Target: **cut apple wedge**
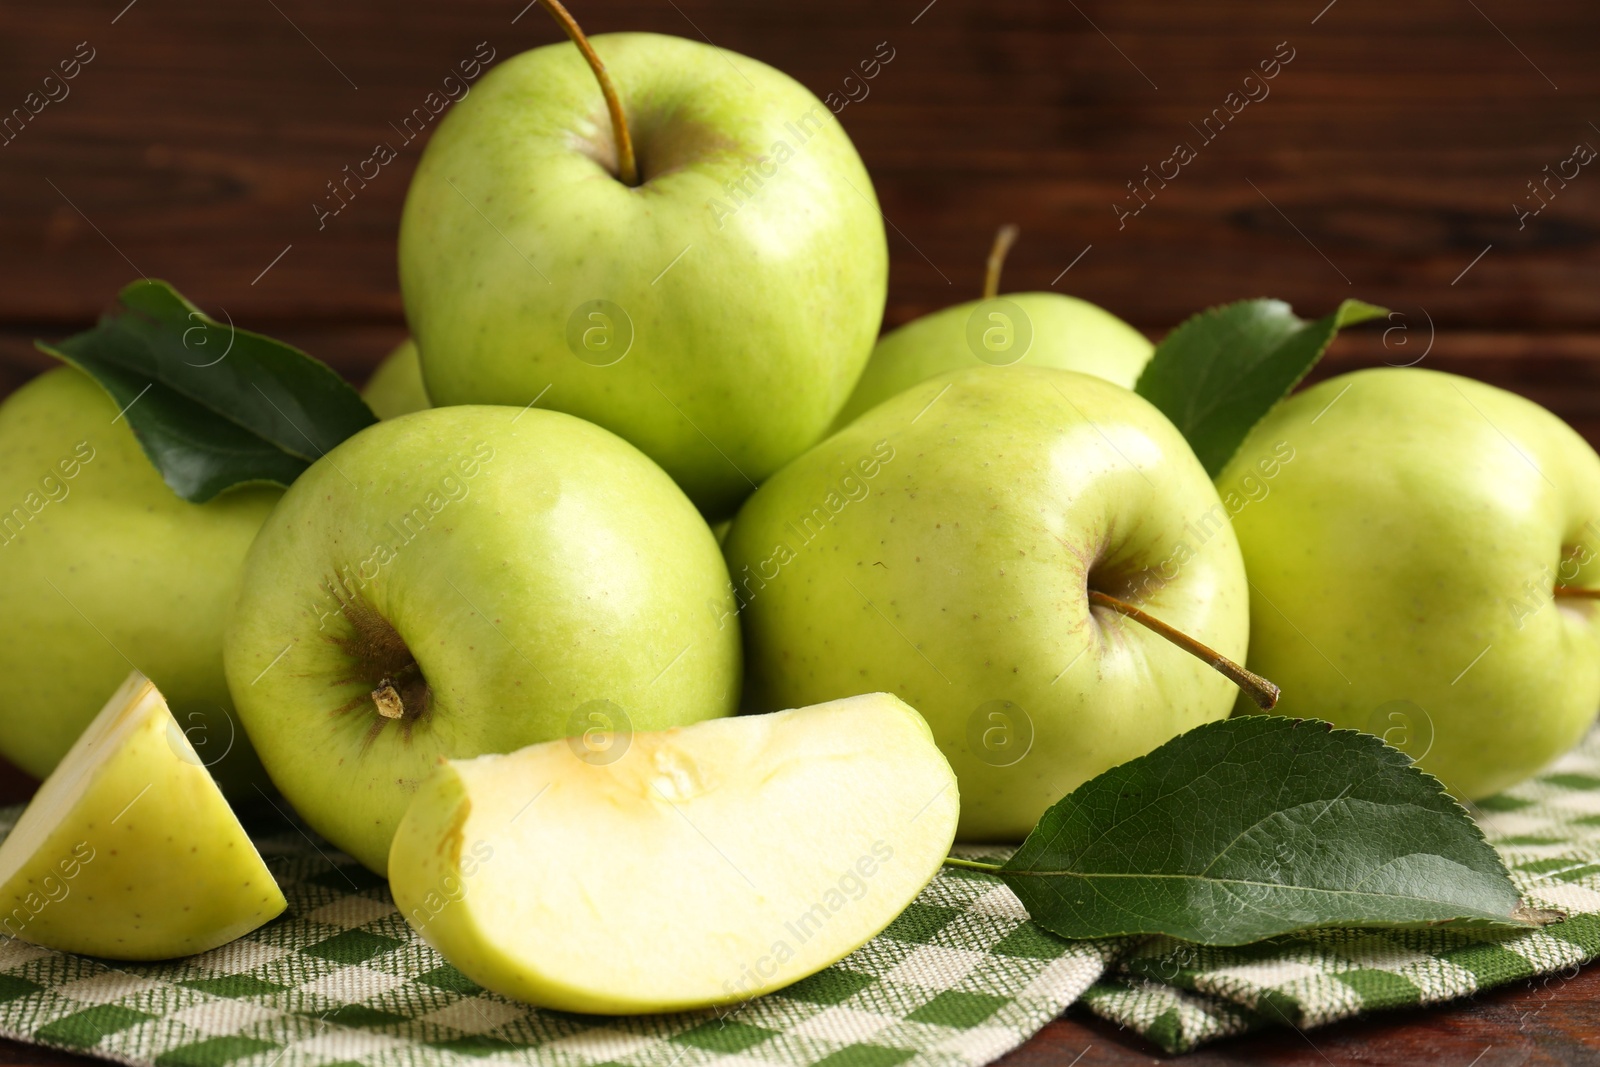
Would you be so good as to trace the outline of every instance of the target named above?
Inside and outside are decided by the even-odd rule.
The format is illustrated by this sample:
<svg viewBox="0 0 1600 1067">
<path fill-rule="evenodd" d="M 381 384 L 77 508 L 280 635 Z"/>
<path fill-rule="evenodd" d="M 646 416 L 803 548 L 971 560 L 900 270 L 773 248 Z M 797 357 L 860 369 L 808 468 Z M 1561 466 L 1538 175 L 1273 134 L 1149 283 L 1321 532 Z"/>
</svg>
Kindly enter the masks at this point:
<svg viewBox="0 0 1600 1067">
<path fill-rule="evenodd" d="M 736 1002 L 780 988 L 836 962 L 890 924 L 936 874 L 954 837 L 959 805 L 955 778 L 920 714 L 890 694 L 868 694 L 791 711 L 710 721 L 657 733 L 543 743 L 511 753 L 444 762 L 422 786 L 400 823 L 388 860 L 392 892 L 405 919 L 462 972 L 493 992 L 544 1007 L 588 1013 L 665 1012 Z"/>
<path fill-rule="evenodd" d="M 158 960 L 199 953 L 232 941 L 280 914 L 287 904 L 273 877 L 154 685 L 140 673 L 131 674 L 42 785 L 0 848 L 0 932 L 52 949 L 125 960 Z"/>
</svg>

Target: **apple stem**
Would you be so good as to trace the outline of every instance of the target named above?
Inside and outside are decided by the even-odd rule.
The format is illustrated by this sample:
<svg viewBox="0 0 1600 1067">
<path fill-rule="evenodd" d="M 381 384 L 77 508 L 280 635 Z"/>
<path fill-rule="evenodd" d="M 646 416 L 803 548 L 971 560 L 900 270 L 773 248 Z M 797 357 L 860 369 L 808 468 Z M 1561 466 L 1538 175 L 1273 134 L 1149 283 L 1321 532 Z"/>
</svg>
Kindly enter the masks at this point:
<svg viewBox="0 0 1600 1067">
<path fill-rule="evenodd" d="M 1270 681 L 1250 671 L 1195 639 L 1125 601 L 1094 590 L 1088 590 L 1088 597 L 1091 603 L 1105 607 L 1134 620 L 1163 637 L 1185 651 L 1207 663 L 1235 684 L 1263 710 L 1271 710 L 1276 704 L 1281 694 L 1279 687 Z"/>
<path fill-rule="evenodd" d="M 1000 227 L 996 234 L 988 259 L 982 299 L 988 300 L 997 297 L 1002 268 L 1006 257 L 1020 231 L 1016 225 L 1008 223 Z"/>
<path fill-rule="evenodd" d="M 404 704 L 398 692 L 390 680 L 385 679 L 380 686 L 372 691 L 371 698 L 380 715 L 387 719 L 396 720 L 403 718 L 404 714 Z"/>
<path fill-rule="evenodd" d="M 998 873 L 1003 869 L 1002 865 L 964 859 L 948 855 L 943 861 L 944 865 L 957 868 L 981 871 L 987 873 Z"/>
<path fill-rule="evenodd" d="M 1555 585 L 1553 591 L 1553 596 L 1564 597 L 1594 599 L 1600 599 L 1600 588 L 1588 588 L 1560 585 Z"/>
<path fill-rule="evenodd" d="M 617 151 L 618 176 L 623 183 L 631 187 L 639 186 L 640 181 L 635 153 L 619 95 L 606 67 L 575 20 L 559 0 L 538 0 L 544 8 L 561 27 L 586 60 L 598 82 L 609 112 Z"/>
</svg>

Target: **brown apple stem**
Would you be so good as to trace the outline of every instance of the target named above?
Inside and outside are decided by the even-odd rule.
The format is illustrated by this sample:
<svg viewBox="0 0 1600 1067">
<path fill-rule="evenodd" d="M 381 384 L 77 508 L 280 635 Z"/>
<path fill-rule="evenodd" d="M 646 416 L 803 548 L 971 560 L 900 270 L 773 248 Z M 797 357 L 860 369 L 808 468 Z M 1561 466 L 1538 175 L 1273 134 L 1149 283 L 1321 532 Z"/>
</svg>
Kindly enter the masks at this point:
<svg viewBox="0 0 1600 1067">
<path fill-rule="evenodd" d="M 1282 693 L 1277 685 L 1236 663 L 1195 639 L 1127 602 L 1094 590 L 1088 590 L 1088 597 L 1091 603 L 1106 607 L 1135 621 L 1158 634 L 1185 651 L 1207 663 L 1231 681 L 1263 710 L 1272 710 Z"/>
<path fill-rule="evenodd" d="M 371 698 L 380 715 L 387 719 L 396 720 L 403 718 L 404 714 L 404 707 L 403 702 L 398 692 L 390 681 L 386 679 L 380 686 L 372 691 Z"/>
<path fill-rule="evenodd" d="M 1553 591 L 1554 596 L 1575 598 L 1600 599 L 1600 588 L 1588 588 L 1560 585 L 1555 585 Z"/>
<path fill-rule="evenodd" d="M 1019 228 L 1014 224 L 1004 224 L 997 232 L 987 260 L 987 267 L 982 299 L 989 300 L 997 296 L 1002 268 L 1006 257 L 1019 233 Z"/>
<path fill-rule="evenodd" d="M 562 28 L 584 57 L 597 79 L 609 112 L 617 151 L 618 176 L 623 183 L 631 187 L 640 185 L 640 181 L 634 149 L 619 95 L 606 67 L 575 20 L 559 0 L 539 0 L 542 6 Z"/>
</svg>

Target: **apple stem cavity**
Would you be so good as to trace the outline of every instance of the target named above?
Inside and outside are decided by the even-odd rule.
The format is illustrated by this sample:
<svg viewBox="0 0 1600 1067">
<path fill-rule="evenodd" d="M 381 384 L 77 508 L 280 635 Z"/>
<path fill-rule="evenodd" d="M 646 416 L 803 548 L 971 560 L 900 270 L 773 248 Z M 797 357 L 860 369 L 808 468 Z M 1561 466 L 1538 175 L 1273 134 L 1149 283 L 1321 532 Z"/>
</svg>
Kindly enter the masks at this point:
<svg viewBox="0 0 1600 1067">
<path fill-rule="evenodd" d="M 1555 585 L 1552 594 L 1557 597 L 1563 597 L 1587 599 L 1600 599 L 1600 588 L 1588 588 L 1560 585 Z"/>
<path fill-rule="evenodd" d="M 561 27 L 586 60 L 598 82 L 610 116 L 617 155 L 618 178 L 627 186 L 636 187 L 641 183 L 635 153 L 619 95 L 606 67 L 573 17 L 558 0 L 539 0 L 541 5 Z"/>
<path fill-rule="evenodd" d="M 998 294 L 1000 278 L 1005 259 L 1020 232 L 1019 227 L 1009 223 L 1000 227 L 996 234 L 988 259 L 982 299 L 987 300 L 995 298 Z"/>
<path fill-rule="evenodd" d="M 335 688 L 358 683 L 367 691 L 332 709 L 335 714 L 352 713 L 364 708 L 378 712 L 369 732 L 369 741 L 389 723 L 399 723 L 408 738 L 411 727 L 431 710 L 432 693 L 420 666 L 397 630 L 365 600 L 342 590 L 338 592 L 344 632 L 330 634 L 326 638 L 347 656 L 349 673 L 332 681 Z"/>
<path fill-rule="evenodd" d="M 1094 590 L 1088 590 L 1088 597 L 1091 603 L 1107 608 L 1140 623 L 1185 651 L 1207 663 L 1232 682 L 1263 710 L 1271 710 L 1276 704 L 1281 694 L 1279 687 L 1270 681 L 1250 671 L 1195 639 L 1125 601 Z"/>
</svg>

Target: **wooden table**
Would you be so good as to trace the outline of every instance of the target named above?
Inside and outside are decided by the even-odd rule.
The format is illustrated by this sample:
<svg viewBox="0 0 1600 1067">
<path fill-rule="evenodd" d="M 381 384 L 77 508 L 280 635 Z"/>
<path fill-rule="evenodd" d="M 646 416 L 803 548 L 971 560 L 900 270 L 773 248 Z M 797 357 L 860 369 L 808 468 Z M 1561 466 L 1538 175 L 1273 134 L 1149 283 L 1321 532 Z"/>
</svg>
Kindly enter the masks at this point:
<svg viewBox="0 0 1600 1067">
<path fill-rule="evenodd" d="M 977 293 L 989 237 L 1002 221 L 1023 225 L 1004 288 L 1065 290 L 1100 303 L 1156 336 L 1199 307 L 1249 295 L 1281 296 L 1310 316 L 1354 295 L 1397 309 L 1394 321 L 1340 341 L 1319 376 L 1358 366 L 1410 362 L 1487 379 L 1543 402 L 1600 444 L 1600 172 L 1530 190 L 1584 141 L 1600 147 L 1600 7 L 1587 0 L 1413 0 L 1405 4 L 1372 0 L 890 0 L 870 5 L 833 0 L 756 7 L 740 0 L 570 0 L 591 32 L 638 28 L 707 40 L 783 68 L 818 94 L 856 96 L 838 115 L 868 163 L 890 228 L 889 325 Z M 501 57 L 558 39 L 553 25 L 523 0 L 207 3 L 202 0 L 61 0 L 47 5 L 0 4 L 0 117 L 25 100 L 62 61 L 93 52 L 64 95 L 0 142 L 0 393 L 49 364 L 30 344 L 83 328 L 119 286 L 143 273 L 170 280 L 205 309 L 296 343 L 357 379 L 405 335 L 393 259 L 399 209 L 420 143 L 400 146 L 393 127 L 484 41 Z M 1600 967 L 1570 981 L 1486 994 L 1457 1008 L 1399 1013 L 1298 1035 L 1288 1030 L 1223 1043 L 1189 1057 L 1200 1063 L 1600 1064 Z M 1150 1047 L 1074 1010 L 1009 1058 L 1012 1065 L 1147 1063 Z M 1128 187 L 1185 141 L 1261 61 L 1292 52 L 1265 98 L 1248 105 L 1133 217 Z M 321 228 L 313 204 L 379 141 L 396 141 L 400 156 Z M 63 1063 L 73 1058 L 0 1042 L 0 1063 Z M 895 57 L 867 82 L 858 68 L 883 42 Z"/>
</svg>

